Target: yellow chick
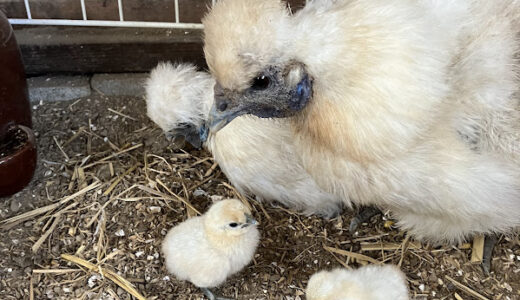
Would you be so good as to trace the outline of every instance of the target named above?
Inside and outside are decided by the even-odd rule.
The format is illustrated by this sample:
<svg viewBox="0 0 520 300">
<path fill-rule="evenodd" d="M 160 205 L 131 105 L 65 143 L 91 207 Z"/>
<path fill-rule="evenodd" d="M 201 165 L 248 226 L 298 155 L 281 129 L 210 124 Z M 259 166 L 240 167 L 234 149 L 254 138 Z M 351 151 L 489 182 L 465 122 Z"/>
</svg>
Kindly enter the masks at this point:
<svg viewBox="0 0 520 300">
<path fill-rule="evenodd" d="M 289 120 L 295 143 L 295 155 L 322 189 L 360 205 L 375 205 L 389 208 L 401 228 L 420 239 L 438 242 L 457 242 L 478 233 L 490 234 L 511 232 L 520 226 L 520 151 L 519 64 L 520 0 L 479 1 L 471 0 L 449 1 L 423 0 L 414 1 L 394 0 L 312 0 L 300 11 L 291 15 L 280 0 L 220 0 L 204 19 L 205 53 L 209 68 L 216 80 L 214 105 L 207 123 L 216 132 L 237 117 L 245 114 Z"/>
<path fill-rule="evenodd" d="M 324 192 L 304 169 L 294 152 L 293 136 L 287 121 L 262 119 L 252 116 L 241 116 L 226 128 L 216 133 L 211 132 L 203 146 L 212 153 L 215 160 L 230 181 L 241 193 L 255 195 L 258 199 L 268 201 L 275 200 L 290 208 L 309 214 L 317 214 L 329 218 L 341 212 L 343 202 L 340 197 Z M 184 136 L 186 140 L 195 146 L 201 146 L 199 133 L 213 103 L 214 96 L 213 89 L 215 81 L 207 72 L 198 72 L 195 66 L 187 64 L 160 63 L 151 73 L 146 85 L 147 114 L 169 137 Z"/>
<path fill-rule="evenodd" d="M 187 280 L 203 290 L 204 294 L 210 299 L 222 299 L 213 295 L 209 289 L 221 285 L 230 276 L 240 271 L 252 260 L 259 241 L 259 232 L 257 228 L 257 221 L 252 218 L 250 210 L 240 201 L 235 199 L 226 199 L 213 204 L 204 215 L 191 218 L 177 225 L 170 230 L 163 241 L 162 248 L 166 269 L 180 280 Z"/>
<path fill-rule="evenodd" d="M 370 265 L 354 270 L 349 270 L 342 268 L 335 269 L 330 271 L 321 271 L 311 276 L 306 289 L 306 296 L 307 300 L 408 300 L 409 298 L 405 275 L 395 266 L 388 265 L 382 266 Z"/>
</svg>

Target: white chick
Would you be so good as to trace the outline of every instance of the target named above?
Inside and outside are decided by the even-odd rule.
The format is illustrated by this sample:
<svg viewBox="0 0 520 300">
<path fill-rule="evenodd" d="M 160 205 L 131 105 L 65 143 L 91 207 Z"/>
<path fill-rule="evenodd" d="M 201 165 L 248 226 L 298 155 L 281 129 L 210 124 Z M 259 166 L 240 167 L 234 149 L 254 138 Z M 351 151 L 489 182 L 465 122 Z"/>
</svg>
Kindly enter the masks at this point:
<svg viewBox="0 0 520 300">
<path fill-rule="evenodd" d="M 210 299 L 221 299 L 213 295 L 209 288 L 216 287 L 220 285 L 230 276 L 238 272 L 251 262 L 259 241 L 259 233 L 256 220 L 252 218 L 250 210 L 241 202 L 235 199 L 226 199 L 213 204 L 204 215 L 190 218 L 174 227 L 168 232 L 162 245 L 162 249 L 167 270 L 181 280 L 187 280 L 203 290 L 204 294 Z"/>
<path fill-rule="evenodd" d="M 405 300 L 409 299 L 405 275 L 395 266 L 388 265 L 382 266 L 370 265 L 354 270 L 349 270 L 342 268 L 335 269 L 330 271 L 321 271 L 312 275 L 307 285 L 306 294 L 307 300 Z"/>
<path fill-rule="evenodd" d="M 242 116 L 226 128 L 216 133 L 211 133 L 204 145 L 212 154 L 231 183 L 243 194 L 252 194 L 263 200 L 276 200 L 288 207 L 310 214 L 316 214 L 331 217 L 339 213 L 343 202 L 339 197 L 323 191 L 305 170 L 294 152 L 293 137 L 287 120 L 270 120 L 249 116 Z M 206 72 L 197 72 L 195 66 L 187 64 L 173 65 L 169 63 L 160 63 L 151 73 L 146 85 L 147 115 L 169 136 L 183 135 L 192 145 L 200 145 L 199 131 L 208 114 L 214 99 L 213 87 L 216 81 Z"/>
</svg>

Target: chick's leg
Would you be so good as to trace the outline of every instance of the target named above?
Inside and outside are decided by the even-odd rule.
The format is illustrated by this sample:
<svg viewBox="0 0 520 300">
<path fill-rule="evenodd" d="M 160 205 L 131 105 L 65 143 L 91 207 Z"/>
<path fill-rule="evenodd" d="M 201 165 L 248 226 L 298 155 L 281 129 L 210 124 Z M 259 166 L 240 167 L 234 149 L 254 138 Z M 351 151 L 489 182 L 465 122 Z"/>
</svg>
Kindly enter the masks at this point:
<svg viewBox="0 0 520 300">
<path fill-rule="evenodd" d="M 210 300 L 233 300 L 235 299 L 226 298 L 215 296 L 213 292 L 207 288 L 201 288 L 202 291 L 206 297 Z"/>
<path fill-rule="evenodd" d="M 493 234 L 490 234 L 485 236 L 484 245 L 483 257 L 482 261 L 481 266 L 485 275 L 489 275 L 489 274 L 491 270 L 491 263 L 493 250 L 498 240 L 497 236 Z"/>
<path fill-rule="evenodd" d="M 360 224 L 367 222 L 374 216 L 381 214 L 382 214 L 381 210 L 375 207 L 367 206 L 366 207 L 362 207 L 356 216 L 352 219 L 350 223 L 349 230 L 352 234 L 356 231 Z"/>
<path fill-rule="evenodd" d="M 215 296 L 209 289 L 205 288 L 201 288 L 202 291 L 206 297 L 210 300 L 216 300 L 216 297 Z"/>
</svg>

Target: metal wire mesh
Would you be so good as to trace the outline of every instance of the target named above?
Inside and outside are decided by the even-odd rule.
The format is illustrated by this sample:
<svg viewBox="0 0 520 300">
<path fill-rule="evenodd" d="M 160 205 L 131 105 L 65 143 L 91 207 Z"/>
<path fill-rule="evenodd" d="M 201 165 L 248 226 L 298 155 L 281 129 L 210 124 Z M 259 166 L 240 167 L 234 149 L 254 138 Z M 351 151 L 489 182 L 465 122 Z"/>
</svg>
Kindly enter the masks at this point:
<svg viewBox="0 0 520 300">
<path fill-rule="evenodd" d="M 27 18 L 13 18 L 9 19 L 11 24 L 18 25 L 41 25 L 64 26 L 89 26 L 112 27 L 128 27 L 151 28 L 167 28 L 190 29 L 196 29 L 203 28 L 203 25 L 199 23 L 186 23 L 180 22 L 179 0 L 174 0 L 174 11 L 171 12 L 174 14 L 174 22 L 162 22 L 140 21 L 126 21 L 123 8 L 124 0 L 118 0 L 118 5 L 119 21 L 96 20 L 88 18 L 85 2 L 85 0 L 77 0 L 81 2 L 82 20 L 60 19 L 34 19 L 32 16 L 29 0 L 24 0 L 26 10 L 27 14 Z M 212 4 L 214 4 L 216 0 L 212 0 Z"/>
<path fill-rule="evenodd" d="M 106 20 L 97 20 L 94 18 L 89 18 L 86 7 L 85 0 L 78 0 L 81 4 L 81 13 L 82 19 L 78 20 L 68 19 L 51 19 L 33 18 L 30 2 L 29 0 L 24 0 L 25 8 L 27 14 L 27 18 L 9 18 L 11 24 L 18 25 L 40 25 L 63 26 L 88 26 L 111 27 L 125 27 L 158 28 L 198 29 L 203 28 L 203 26 L 200 22 L 196 23 L 181 22 L 181 19 L 179 5 L 179 0 L 174 0 L 174 8 L 171 12 L 174 22 L 135 21 L 129 21 L 125 20 L 124 9 L 123 10 L 125 0 L 117 0 L 118 15 L 119 19 L 110 21 Z M 214 5 L 217 0 L 212 0 L 210 4 Z M 306 3 L 313 0 L 305 0 Z"/>
</svg>

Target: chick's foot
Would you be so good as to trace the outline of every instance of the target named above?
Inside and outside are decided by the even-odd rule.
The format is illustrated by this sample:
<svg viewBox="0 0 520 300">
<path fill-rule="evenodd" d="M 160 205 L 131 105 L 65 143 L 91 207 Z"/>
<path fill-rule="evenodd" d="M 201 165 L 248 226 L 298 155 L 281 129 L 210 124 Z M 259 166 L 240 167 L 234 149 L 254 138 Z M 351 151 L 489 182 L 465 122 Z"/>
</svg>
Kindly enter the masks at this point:
<svg viewBox="0 0 520 300">
<path fill-rule="evenodd" d="M 226 298 L 215 296 L 215 295 L 210 289 L 206 288 L 201 288 L 202 291 L 206 297 L 210 300 L 235 300 L 230 298 Z"/>
<path fill-rule="evenodd" d="M 354 216 L 350 223 L 349 230 L 353 234 L 358 228 L 360 224 L 367 222 L 374 216 L 381 214 L 382 214 L 381 210 L 375 207 L 367 206 L 366 207 L 362 207 L 356 216 Z"/>
</svg>

